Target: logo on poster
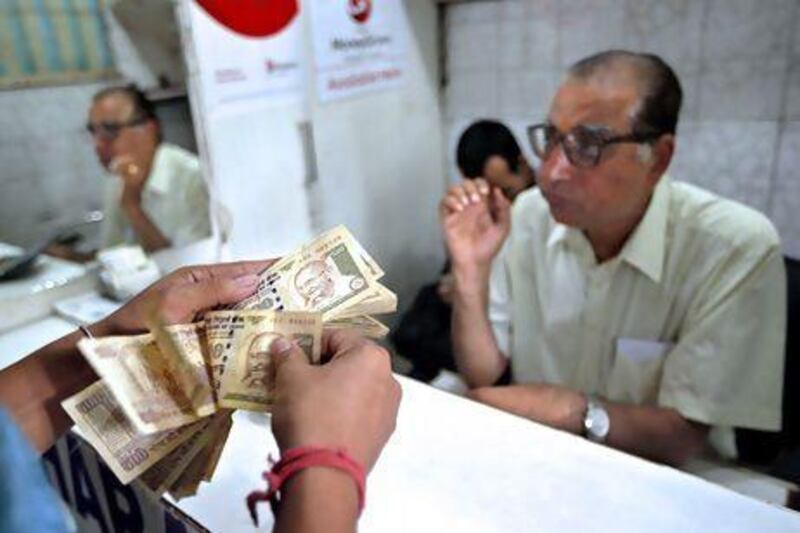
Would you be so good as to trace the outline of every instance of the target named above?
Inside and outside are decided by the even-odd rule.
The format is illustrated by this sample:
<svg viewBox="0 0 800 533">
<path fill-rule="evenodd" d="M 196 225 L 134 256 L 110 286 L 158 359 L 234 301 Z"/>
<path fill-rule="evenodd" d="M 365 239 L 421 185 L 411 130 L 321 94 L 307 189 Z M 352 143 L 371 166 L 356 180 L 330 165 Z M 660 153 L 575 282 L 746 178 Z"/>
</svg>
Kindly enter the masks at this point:
<svg viewBox="0 0 800 533">
<path fill-rule="evenodd" d="M 208 0 L 197 0 L 198 4 L 211 16 L 220 23 L 237 33 L 250 37 L 268 37 L 279 33 L 294 19 L 298 12 L 298 0 L 244 0 L 230 1 Z M 355 0 L 356 3 L 362 3 Z"/>
<path fill-rule="evenodd" d="M 372 7 L 371 0 L 348 0 L 347 11 L 350 17 L 356 22 L 360 24 L 366 23 L 371 14 Z"/>
</svg>

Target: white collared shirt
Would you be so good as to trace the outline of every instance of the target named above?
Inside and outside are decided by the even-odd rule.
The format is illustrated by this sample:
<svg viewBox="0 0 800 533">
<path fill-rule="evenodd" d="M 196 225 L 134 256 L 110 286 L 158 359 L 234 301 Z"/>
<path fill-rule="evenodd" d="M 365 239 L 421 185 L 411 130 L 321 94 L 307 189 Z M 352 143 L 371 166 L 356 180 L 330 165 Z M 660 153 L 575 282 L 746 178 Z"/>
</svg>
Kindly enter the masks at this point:
<svg viewBox="0 0 800 533">
<path fill-rule="evenodd" d="M 687 418 L 715 426 L 745 427 L 768 430 L 780 429 L 786 313 L 786 279 L 779 239 L 771 223 L 756 211 L 693 186 L 661 178 L 644 217 L 617 257 L 598 265 L 590 244 L 582 232 L 555 222 L 538 188 L 524 193 L 514 203 L 511 233 L 492 269 L 489 315 L 500 350 L 510 358 L 515 382 L 552 382 L 621 402 L 672 407 Z"/>
<path fill-rule="evenodd" d="M 195 155 L 175 145 L 161 143 L 155 153 L 151 171 L 142 191 L 142 208 L 150 219 L 171 242 L 173 247 L 182 247 L 208 237 L 211 233 L 211 224 L 209 216 L 209 197 L 202 175 L 199 161 Z M 116 176 L 111 176 L 106 190 L 103 227 L 101 231 L 101 247 L 104 248 L 120 244 L 132 244 L 138 241 L 120 207 L 120 198 L 122 191 L 122 180 Z"/>
</svg>

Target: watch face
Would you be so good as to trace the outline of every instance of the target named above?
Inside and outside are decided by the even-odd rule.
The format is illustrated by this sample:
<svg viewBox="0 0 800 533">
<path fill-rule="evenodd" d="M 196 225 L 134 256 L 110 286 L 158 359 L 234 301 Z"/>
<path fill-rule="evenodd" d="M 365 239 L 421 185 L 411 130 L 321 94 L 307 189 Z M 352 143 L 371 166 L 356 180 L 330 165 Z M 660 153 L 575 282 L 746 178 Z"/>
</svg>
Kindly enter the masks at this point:
<svg viewBox="0 0 800 533">
<path fill-rule="evenodd" d="M 596 442 L 601 442 L 605 440 L 610 428 L 610 422 L 607 411 L 599 403 L 591 402 L 587 410 L 585 422 L 584 423 L 587 437 Z"/>
</svg>

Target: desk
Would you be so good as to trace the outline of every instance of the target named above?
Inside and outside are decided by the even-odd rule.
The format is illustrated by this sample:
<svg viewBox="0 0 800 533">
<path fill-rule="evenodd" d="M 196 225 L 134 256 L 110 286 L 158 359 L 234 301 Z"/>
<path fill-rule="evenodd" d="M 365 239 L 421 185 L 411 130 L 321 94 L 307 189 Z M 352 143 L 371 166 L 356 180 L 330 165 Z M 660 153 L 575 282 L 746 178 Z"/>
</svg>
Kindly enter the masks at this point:
<svg viewBox="0 0 800 533">
<path fill-rule="evenodd" d="M 17 280 L 0 282 L 0 332 L 11 330 L 27 323 L 47 317 L 51 312 L 52 304 L 57 300 L 92 291 L 97 285 L 97 277 L 92 268 L 46 255 L 38 257 L 37 263 L 30 274 Z M 0 242 L 0 256 L 20 254 L 24 251 L 16 247 Z"/>
<path fill-rule="evenodd" d="M 367 506 L 359 524 L 361 532 L 417 532 L 614 531 L 759 531 L 800 531 L 800 514 L 753 500 L 672 468 L 660 466 L 463 399 L 405 378 L 399 378 L 404 392 L 396 430 L 368 481 Z M 268 416 L 239 411 L 212 484 L 204 484 L 196 496 L 175 503 L 176 507 L 211 531 L 254 531 L 243 500 L 250 489 L 264 487 L 259 473 L 266 468 L 265 457 L 278 451 L 268 427 Z M 260 507 L 261 530 L 269 531 L 273 521 L 267 505 Z"/>
</svg>

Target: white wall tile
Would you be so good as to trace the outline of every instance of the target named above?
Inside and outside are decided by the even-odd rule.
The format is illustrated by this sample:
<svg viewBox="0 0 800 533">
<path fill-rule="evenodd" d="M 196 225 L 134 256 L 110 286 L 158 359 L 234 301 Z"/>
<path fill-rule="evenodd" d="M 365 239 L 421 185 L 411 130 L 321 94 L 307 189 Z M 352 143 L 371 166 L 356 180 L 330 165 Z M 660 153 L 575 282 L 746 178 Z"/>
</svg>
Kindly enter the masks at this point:
<svg viewBox="0 0 800 533">
<path fill-rule="evenodd" d="M 772 210 L 771 217 L 775 223 L 781 236 L 785 252 L 795 258 L 800 259 L 800 232 L 798 228 L 798 219 L 800 219 L 800 165 L 798 165 L 798 154 L 800 154 L 800 121 L 787 122 L 781 133 L 780 148 L 778 157 L 776 178 L 772 198 Z"/>
<path fill-rule="evenodd" d="M 564 0 L 558 4 L 559 14 L 559 31 L 560 57 L 562 66 L 566 67 L 579 60 L 590 55 L 608 49 L 626 47 L 625 15 L 624 4 L 623 0 Z"/>
<path fill-rule="evenodd" d="M 498 51 L 497 24 L 493 21 L 488 21 L 483 24 L 473 24 L 462 26 L 456 31 L 451 31 L 447 36 L 447 67 L 453 72 L 464 70 L 482 70 L 493 71 L 497 69 L 498 63 Z"/>
<path fill-rule="evenodd" d="M 777 120 L 781 113 L 781 97 L 786 78 L 787 60 L 785 56 L 755 60 L 740 60 L 719 62 L 709 66 L 702 75 L 699 114 L 702 119 L 740 120 Z"/>
<path fill-rule="evenodd" d="M 451 77 L 445 91 L 445 111 L 447 118 L 454 118 L 468 116 L 489 116 L 497 113 L 497 80 L 495 76 L 488 75 L 484 72 L 478 71 L 464 71 L 460 75 Z"/>
<path fill-rule="evenodd" d="M 795 0 L 709 0 L 709 7 L 706 33 L 704 40 L 704 58 L 709 65 L 720 60 L 758 59 L 767 57 L 784 56 L 791 37 Z"/>
<path fill-rule="evenodd" d="M 787 120 L 800 120 L 800 58 L 795 59 L 788 76 L 785 99 L 783 103 L 784 109 L 784 115 Z"/>
<path fill-rule="evenodd" d="M 560 39 L 558 2 L 554 0 L 531 0 L 529 15 L 525 23 L 526 28 L 523 34 L 525 42 L 525 64 L 532 69 L 561 69 L 560 54 Z M 506 35 L 510 39 L 513 35 L 504 33 L 501 29 L 501 35 Z"/>
<path fill-rule="evenodd" d="M 626 42 L 628 48 L 636 51 L 657 53 L 681 75 L 696 75 L 700 68 L 700 50 L 702 39 L 702 24 L 704 3 L 696 0 L 626 0 L 625 24 Z"/>
<path fill-rule="evenodd" d="M 492 1 L 479 2 L 457 3 L 447 7 L 446 18 L 446 23 L 448 28 L 474 24 L 484 23 L 488 21 L 496 21 L 499 13 L 500 2 Z"/>
<path fill-rule="evenodd" d="M 508 116 L 530 116 L 540 120 L 544 119 L 547 114 L 553 96 L 557 88 L 559 77 L 555 72 L 542 71 L 538 72 L 532 71 L 526 71 L 521 73 L 503 72 L 498 79 L 497 110 L 498 114 Z"/>
<path fill-rule="evenodd" d="M 677 180 L 690 182 L 728 198 L 740 201 L 764 213 L 768 213 L 770 179 L 778 127 L 776 123 L 767 121 L 759 122 L 706 121 L 685 123 L 680 126 L 677 138 L 677 150 L 669 172 Z"/>
</svg>

